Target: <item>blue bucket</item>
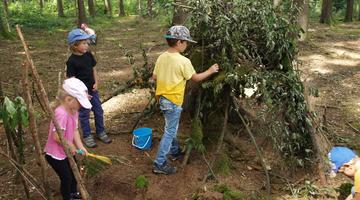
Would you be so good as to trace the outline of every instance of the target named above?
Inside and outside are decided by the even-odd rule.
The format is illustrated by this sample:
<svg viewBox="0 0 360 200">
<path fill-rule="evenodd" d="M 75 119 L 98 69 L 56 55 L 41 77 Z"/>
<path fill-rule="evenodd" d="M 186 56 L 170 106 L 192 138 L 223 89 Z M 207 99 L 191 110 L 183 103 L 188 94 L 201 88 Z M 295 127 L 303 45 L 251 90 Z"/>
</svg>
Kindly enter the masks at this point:
<svg viewBox="0 0 360 200">
<path fill-rule="evenodd" d="M 144 128 L 139 128 L 133 131 L 133 135 L 132 144 L 133 146 L 138 148 L 142 150 L 147 150 L 151 148 L 152 140 L 152 129 L 150 128 L 142 127 Z"/>
</svg>

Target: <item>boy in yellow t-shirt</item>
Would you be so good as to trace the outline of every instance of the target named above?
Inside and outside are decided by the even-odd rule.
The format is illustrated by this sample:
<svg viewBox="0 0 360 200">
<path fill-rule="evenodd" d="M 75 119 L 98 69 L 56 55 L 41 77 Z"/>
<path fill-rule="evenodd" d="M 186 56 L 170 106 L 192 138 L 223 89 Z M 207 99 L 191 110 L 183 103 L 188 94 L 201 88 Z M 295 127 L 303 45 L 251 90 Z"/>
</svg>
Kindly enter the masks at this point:
<svg viewBox="0 0 360 200">
<path fill-rule="evenodd" d="M 208 77 L 213 74 L 218 72 L 219 68 L 217 64 L 212 65 L 209 69 L 201 73 L 196 73 L 189 59 L 180 54 L 185 51 L 188 42 L 196 43 L 191 37 L 188 29 L 184 26 L 177 25 L 179 26 L 172 26 L 165 35 L 169 48 L 166 52 L 162 53 L 157 60 L 153 73 L 153 79 L 156 80 L 156 96 L 159 97 L 160 107 L 164 115 L 165 123 L 164 133 L 161 139 L 155 161 L 153 167 L 153 172 L 157 174 L 172 174 L 176 172 L 176 168 L 167 164 L 167 155 L 170 154 L 173 158 L 174 161 L 184 155 L 178 144 L 176 137 L 181 113 L 185 87 L 187 80 L 200 81 Z"/>
</svg>

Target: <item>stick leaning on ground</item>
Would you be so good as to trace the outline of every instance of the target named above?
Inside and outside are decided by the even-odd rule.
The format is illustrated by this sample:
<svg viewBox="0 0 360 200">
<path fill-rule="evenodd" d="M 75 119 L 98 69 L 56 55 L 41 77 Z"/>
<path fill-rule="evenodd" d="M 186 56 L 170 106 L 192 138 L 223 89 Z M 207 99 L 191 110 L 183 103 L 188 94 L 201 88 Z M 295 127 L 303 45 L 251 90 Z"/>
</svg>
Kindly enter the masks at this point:
<svg viewBox="0 0 360 200">
<path fill-rule="evenodd" d="M 69 150 L 70 149 L 63 136 L 64 135 L 63 131 L 56 120 L 54 113 L 49 104 L 49 101 L 40 77 L 34 64 L 30 53 L 27 45 L 23 36 L 21 29 L 19 25 L 16 25 L 16 28 L 23 45 L 27 59 L 30 65 L 33 76 L 37 84 L 37 86 L 40 91 L 40 96 L 41 100 L 45 103 L 45 108 L 47 112 L 48 116 L 50 116 L 53 122 L 61 143 L 64 147 L 65 152 L 69 160 L 70 166 L 73 172 L 79 186 L 80 192 L 84 200 L 89 200 L 91 199 L 86 189 L 83 181 L 81 177 L 75 161 Z"/>
</svg>

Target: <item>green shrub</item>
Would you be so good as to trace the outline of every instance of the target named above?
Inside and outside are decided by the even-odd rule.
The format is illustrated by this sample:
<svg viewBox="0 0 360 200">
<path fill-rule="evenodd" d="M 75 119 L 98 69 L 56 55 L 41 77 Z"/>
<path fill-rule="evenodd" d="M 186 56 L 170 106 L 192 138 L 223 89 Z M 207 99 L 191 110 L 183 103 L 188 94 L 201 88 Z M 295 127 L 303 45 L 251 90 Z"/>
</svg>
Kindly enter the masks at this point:
<svg viewBox="0 0 360 200">
<path fill-rule="evenodd" d="M 149 182 L 145 176 L 143 175 L 141 175 L 137 177 L 135 183 L 135 187 L 138 189 L 143 189 L 148 188 Z"/>
</svg>

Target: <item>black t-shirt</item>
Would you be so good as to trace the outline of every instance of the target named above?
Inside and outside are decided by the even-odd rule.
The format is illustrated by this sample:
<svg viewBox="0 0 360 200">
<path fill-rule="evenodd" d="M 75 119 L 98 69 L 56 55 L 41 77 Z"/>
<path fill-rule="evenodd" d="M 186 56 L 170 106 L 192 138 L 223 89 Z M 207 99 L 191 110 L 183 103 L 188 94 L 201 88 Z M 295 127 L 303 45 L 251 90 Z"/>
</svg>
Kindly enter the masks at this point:
<svg viewBox="0 0 360 200">
<path fill-rule="evenodd" d="M 95 59 L 91 53 L 87 52 L 82 55 L 77 55 L 73 54 L 71 55 L 66 63 L 67 67 L 67 72 L 66 70 L 67 77 L 75 77 L 81 80 L 87 87 L 89 92 L 92 91 L 93 86 L 95 82 L 93 71 L 93 69 L 97 63 Z"/>
</svg>

